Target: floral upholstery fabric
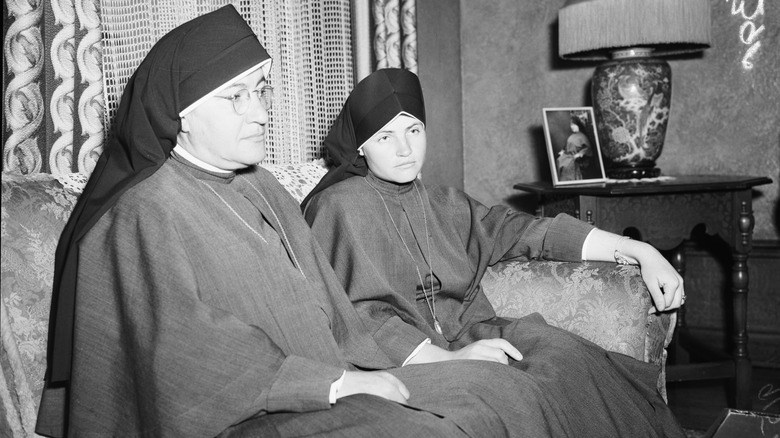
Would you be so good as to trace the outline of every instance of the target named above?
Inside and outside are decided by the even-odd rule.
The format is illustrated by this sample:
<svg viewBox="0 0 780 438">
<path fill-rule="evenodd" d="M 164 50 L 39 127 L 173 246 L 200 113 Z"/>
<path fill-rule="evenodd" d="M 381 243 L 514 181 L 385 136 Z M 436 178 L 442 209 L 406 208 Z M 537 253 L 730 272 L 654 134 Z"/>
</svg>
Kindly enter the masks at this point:
<svg viewBox="0 0 780 438">
<path fill-rule="evenodd" d="M 49 174 L 21 175 L 2 173 L 2 277 L 0 300 L 0 330 L 2 334 L 0 359 L 0 436 L 33 436 L 39 398 L 42 392 L 55 250 L 59 236 L 87 178 L 84 174 L 72 174 L 55 177 Z M 497 313 L 504 316 L 520 316 L 534 312 L 540 312 L 549 323 L 574 332 L 608 349 L 627 354 L 638 359 L 662 365 L 658 389 L 665 395 L 665 375 L 663 371 L 668 343 L 674 326 L 674 317 L 647 315 L 650 304 L 649 295 L 635 267 L 618 266 L 611 263 L 574 263 L 513 261 L 495 266 L 488 270 L 482 284 Z M 301 201 L 326 172 L 322 161 L 291 165 L 264 165 L 297 200 Z"/>
<path fill-rule="evenodd" d="M 75 204 L 78 194 L 63 187 L 62 183 L 49 174 L 38 174 L 26 176 L 2 173 L 2 225 L 0 230 L 2 241 L 2 268 L 0 306 L 0 327 L 2 334 L 0 389 L 4 409 L 8 412 L 18 412 L 15 416 L 7 415 L 8 420 L 6 424 L 14 430 L 23 430 L 25 435 L 32 435 L 37 413 L 37 402 L 42 392 L 54 261 L 54 254 L 59 236 Z"/>
<path fill-rule="evenodd" d="M 638 267 L 602 262 L 510 261 L 489 268 L 481 284 L 488 298 L 499 316 L 519 317 L 535 312 L 540 313 L 548 323 L 579 335 L 611 351 L 622 353 L 643 361 L 661 365 L 658 387 L 665 399 L 665 373 L 666 351 L 676 319 L 674 314 L 648 314 L 652 304 L 649 292 L 640 276 Z"/>
<path fill-rule="evenodd" d="M 641 360 L 657 359 L 646 357 L 644 333 L 647 329 L 648 311 L 651 306 L 651 299 L 637 267 L 601 262 L 574 263 L 537 261 L 533 262 L 511 262 L 492 268 L 486 275 L 482 283 L 486 294 L 500 316 L 521 316 L 538 311 L 549 323 L 577 334 L 600 345 L 609 350 L 619 352 Z"/>
</svg>

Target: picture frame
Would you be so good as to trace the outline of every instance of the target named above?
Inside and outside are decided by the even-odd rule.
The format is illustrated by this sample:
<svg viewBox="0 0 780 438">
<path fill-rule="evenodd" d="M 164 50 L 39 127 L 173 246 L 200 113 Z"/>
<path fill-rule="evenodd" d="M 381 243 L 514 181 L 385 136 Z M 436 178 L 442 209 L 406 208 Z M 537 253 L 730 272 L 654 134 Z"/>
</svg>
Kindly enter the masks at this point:
<svg viewBox="0 0 780 438">
<path fill-rule="evenodd" d="M 607 181 L 595 124 L 594 112 L 592 107 L 565 107 L 561 108 L 543 108 L 544 130 L 547 150 L 554 186 L 601 183 Z"/>
</svg>

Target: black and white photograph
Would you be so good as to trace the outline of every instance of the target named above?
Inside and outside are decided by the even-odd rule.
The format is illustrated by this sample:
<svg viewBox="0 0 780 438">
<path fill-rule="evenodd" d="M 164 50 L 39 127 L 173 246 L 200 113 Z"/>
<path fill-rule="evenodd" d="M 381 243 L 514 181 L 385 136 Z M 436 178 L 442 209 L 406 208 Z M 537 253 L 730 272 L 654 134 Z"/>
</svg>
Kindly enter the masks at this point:
<svg viewBox="0 0 780 438">
<path fill-rule="evenodd" d="M 543 112 L 545 137 L 554 185 L 586 184 L 606 181 L 605 173 L 594 122 L 593 109 L 589 107 L 573 107 L 571 108 L 545 108 Z"/>
<path fill-rule="evenodd" d="M 67 437 L 308 437 L 339 438 L 780 437 L 780 143 L 778 94 L 780 2 L 761 0 L 492 0 L 4 0 L 3 5 L 2 207 L 0 217 L 0 438 Z"/>
</svg>

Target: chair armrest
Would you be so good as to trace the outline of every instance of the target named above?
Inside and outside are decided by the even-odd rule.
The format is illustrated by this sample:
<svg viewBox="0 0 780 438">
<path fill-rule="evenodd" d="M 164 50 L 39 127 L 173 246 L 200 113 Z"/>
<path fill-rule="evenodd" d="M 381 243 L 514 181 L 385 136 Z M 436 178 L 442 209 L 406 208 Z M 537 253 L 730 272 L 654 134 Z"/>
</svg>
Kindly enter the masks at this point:
<svg viewBox="0 0 780 438">
<path fill-rule="evenodd" d="M 489 268 L 481 283 L 498 316 L 519 317 L 535 312 L 540 313 L 550 324 L 575 333 L 611 351 L 619 352 L 647 362 L 661 364 L 665 362 L 665 348 L 670 340 L 674 321 L 672 314 L 647 314 L 652 305 L 651 298 L 637 267 L 604 262 L 510 261 Z"/>
</svg>

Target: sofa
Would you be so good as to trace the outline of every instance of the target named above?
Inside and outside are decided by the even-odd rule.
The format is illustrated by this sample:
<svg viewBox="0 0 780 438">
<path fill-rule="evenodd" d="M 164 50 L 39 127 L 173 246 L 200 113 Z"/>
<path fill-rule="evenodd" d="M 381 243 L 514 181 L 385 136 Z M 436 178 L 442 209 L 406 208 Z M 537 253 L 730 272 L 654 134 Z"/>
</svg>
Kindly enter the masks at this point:
<svg viewBox="0 0 780 438">
<path fill-rule="evenodd" d="M 46 174 L 22 175 L 3 172 L 2 177 L 2 289 L 0 297 L 0 330 L 2 334 L 0 353 L 0 436 L 33 437 L 39 399 L 42 392 L 55 250 L 59 235 L 87 179 L 82 173 L 57 176 Z M 599 262 L 566 263 L 560 262 L 515 260 L 491 267 L 481 284 L 499 316 L 520 316 L 538 311 L 552 324 L 580 335 L 608 349 L 659 365 L 658 389 L 665 399 L 665 372 L 666 351 L 675 325 L 675 313 L 658 315 L 649 313 L 651 305 L 650 295 L 635 267 Z M 321 161 L 287 165 L 265 165 L 297 200 L 302 200 L 326 171 Z"/>
</svg>

